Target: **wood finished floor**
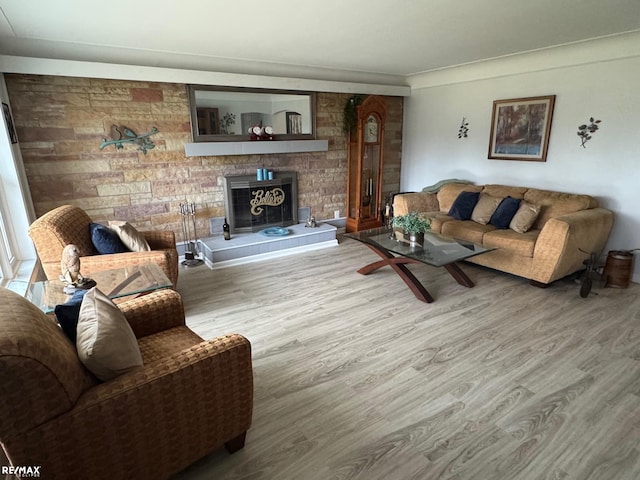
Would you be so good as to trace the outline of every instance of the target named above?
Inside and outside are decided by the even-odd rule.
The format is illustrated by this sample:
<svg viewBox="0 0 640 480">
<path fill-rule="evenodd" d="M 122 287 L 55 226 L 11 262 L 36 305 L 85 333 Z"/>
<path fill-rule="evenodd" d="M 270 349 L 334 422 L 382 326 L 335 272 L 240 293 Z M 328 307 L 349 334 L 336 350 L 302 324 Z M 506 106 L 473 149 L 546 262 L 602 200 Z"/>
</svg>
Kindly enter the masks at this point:
<svg viewBox="0 0 640 480">
<path fill-rule="evenodd" d="M 409 267 L 436 299 L 431 305 L 418 301 L 395 273 L 386 267 L 364 278 L 355 270 L 379 258 L 356 241 L 342 239 L 338 247 L 213 271 L 203 266 L 180 271 L 179 289 L 184 298 L 188 325 L 206 339 L 228 332 L 242 333 L 252 342 L 255 380 L 254 420 L 244 449 L 231 456 L 223 450 L 206 457 L 174 478 L 181 480 L 276 479 L 281 480 L 376 479 L 537 480 L 541 479 L 594 480 L 639 479 L 640 471 L 640 284 L 627 289 L 593 288 L 596 293 L 583 300 L 573 279 L 561 280 L 545 290 L 532 287 L 525 280 L 467 264 L 461 266 L 477 286 L 471 289 L 460 286 L 443 270 L 421 265 Z"/>
</svg>

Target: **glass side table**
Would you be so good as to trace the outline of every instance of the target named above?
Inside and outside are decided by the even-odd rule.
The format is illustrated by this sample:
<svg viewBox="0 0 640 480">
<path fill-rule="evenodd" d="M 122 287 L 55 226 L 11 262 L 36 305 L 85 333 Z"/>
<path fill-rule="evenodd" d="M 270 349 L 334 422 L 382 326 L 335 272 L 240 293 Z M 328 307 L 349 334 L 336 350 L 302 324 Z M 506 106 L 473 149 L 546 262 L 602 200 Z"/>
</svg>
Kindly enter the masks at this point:
<svg viewBox="0 0 640 480">
<path fill-rule="evenodd" d="M 146 293 L 160 289 L 173 287 L 172 283 L 157 264 L 150 263 L 139 265 L 91 273 L 90 278 L 96 282 L 97 288 L 110 298 L 114 299 Z M 28 287 L 25 297 L 40 308 L 44 313 L 52 313 L 56 305 L 65 303 L 73 296 L 64 293 L 63 289 L 65 284 L 61 280 L 36 281 Z"/>
</svg>

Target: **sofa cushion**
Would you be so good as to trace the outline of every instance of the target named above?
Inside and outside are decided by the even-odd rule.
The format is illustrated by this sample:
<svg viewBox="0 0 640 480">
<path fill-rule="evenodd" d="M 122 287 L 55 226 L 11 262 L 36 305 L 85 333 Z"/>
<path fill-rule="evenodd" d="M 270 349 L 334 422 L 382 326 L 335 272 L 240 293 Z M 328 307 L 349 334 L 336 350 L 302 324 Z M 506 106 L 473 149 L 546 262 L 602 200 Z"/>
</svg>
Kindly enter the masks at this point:
<svg viewBox="0 0 640 480">
<path fill-rule="evenodd" d="M 104 294 L 94 287 L 85 294 L 81 305 L 77 328 L 77 335 L 76 344 L 79 359 L 95 376 L 104 381 L 114 378 L 134 368 L 142 366 L 142 359 L 136 338 L 122 311 Z"/>
<path fill-rule="evenodd" d="M 471 220 L 481 224 L 486 225 L 502 200 L 502 197 L 493 196 L 485 193 L 480 193 L 479 199 L 471 215 Z"/>
<path fill-rule="evenodd" d="M 591 208 L 597 208 L 598 202 L 591 196 L 535 189 L 530 189 L 525 193 L 524 200 L 532 204 L 541 206 L 541 210 L 539 216 L 534 224 L 534 228 L 541 229 L 548 220 L 559 216 Z"/>
<path fill-rule="evenodd" d="M 423 215 L 428 218 L 431 222 L 431 230 L 437 233 L 441 233 L 442 225 L 447 222 L 454 220 L 453 218 L 442 212 L 428 212 Z"/>
<path fill-rule="evenodd" d="M 518 187 L 503 185 L 496 185 L 490 184 L 484 186 L 482 192 L 490 195 L 502 198 L 509 196 L 513 198 L 522 199 L 525 193 L 528 189 L 527 187 Z"/>
<path fill-rule="evenodd" d="M 394 215 L 405 215 L 414 211 L 421 212 L 430 212 L 439 210 L 438 200 L 435 194 L 419 193 L 404 193 L 395 196 L 393 201 L 394 211 Z"/>
<path fill-rule="evenodd" d="M 484 225 L 468 220 L 464 221 L 458 220 L 453 220 L 447 222 L 442 225 L 441 233 L 446 236 L 454 238 L 469 241 L 481 245 L 483 244 L 483 237 L 485 233 L 496 229 L 491 225 Z"/>
<path fill-rule="evenodd" d="M 479 198 L 479 192 L 466 192 L 462 191 L 457 197 L 448 213 L 448 215 L 458 220 L 469 220 Z"/>
<path fill-rule="evenodd" d="M 507 229 L 512 219 L 519 207 L 521 200 L 510 197 L 506 197 L 501 202 L 491 217 L 488 223 L 499 229 Z"/>
<path fill-rule="evenodd" d="M 91 235 L 91 239 L 98 253 L 103 254 L 111 254 L 128 252 L 130 251 L 122 242 L 116 232 L 115 232 L 108 227 L 97 223 L 91 223 L 89 227 Z"/>
<path fill-rule="evenodd" d="M 509 228 L 518 233 L 525 233 L 532 227 L 540 212 L 540 206 L 531 204 L 525 201 L 522 201 L 518 210 L 509 224 Z"/>
<path fill-rule="evenodd" d="M 510 229 L 500 229 L 485 233 L 483 240 L 483 246 L 503 249 L 518 255 L 526 257 L 533 257 L 534 249 L 540 230 L 530 230 L 525 233 L 518 233 Z"/>
<path fill-rule="evenodd" d="M 437 194 L 439 208 L 441 212 L 448 212 L 458 196 L 462 191 L 475 192 L 479 192 L 482 190 L 482 186 L 477 186 L 473 185 L 452 183 L 443 186 Z"/>
</svg>

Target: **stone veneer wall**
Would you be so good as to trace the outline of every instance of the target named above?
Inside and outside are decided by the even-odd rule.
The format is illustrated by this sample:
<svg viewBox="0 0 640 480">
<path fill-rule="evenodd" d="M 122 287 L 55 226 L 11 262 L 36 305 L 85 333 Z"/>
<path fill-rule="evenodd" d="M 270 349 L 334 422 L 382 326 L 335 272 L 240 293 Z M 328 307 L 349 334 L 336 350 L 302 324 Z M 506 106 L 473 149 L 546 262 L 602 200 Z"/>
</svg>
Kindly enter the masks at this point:
<svg viewBox="0 0 640 480">
<path fill-rule="evenodd" d="M 197 233 L 200 238 L 209 236 L 209 218 L 224 216 L 223 176 L 255 173 L 258 167 L 298 172 L 299 207 L 308 206 L 317 219 L 333 218 L 335 209 L 345 216 L 346 186 L 346 137 L 342 130 L 342 110 L 350 94 L 318 93 L 316 119 L 317 138 L 329 140 L 329 151 L 310 153 L 230 156 L 185 157 L 184 144 L 192 141 L 186 85 L 178 84 L 51 76 L 5 74 L 6 81 L 26 172 L 37 216 L 63 204 L 75 204 L 85 209 L 94 221 L 125 220 L 142 229 L 172 229 L 180 241 L 182 234 L 178 205 L 186 200 L 197 205 Z M 385 141 L 384 193 L 395 192 L 399 190 L 402 132 L 403 98 L 386 96 L 388 107 Z M 99 149 L 102 139 L 108 137 L 111 124 L 124 125 L 141 134 L 156 126 L 160 132 L 151 137 L 156 146 L 145 155 L 130 144 L 117 151 L 114 145 Z"/>
</svg>

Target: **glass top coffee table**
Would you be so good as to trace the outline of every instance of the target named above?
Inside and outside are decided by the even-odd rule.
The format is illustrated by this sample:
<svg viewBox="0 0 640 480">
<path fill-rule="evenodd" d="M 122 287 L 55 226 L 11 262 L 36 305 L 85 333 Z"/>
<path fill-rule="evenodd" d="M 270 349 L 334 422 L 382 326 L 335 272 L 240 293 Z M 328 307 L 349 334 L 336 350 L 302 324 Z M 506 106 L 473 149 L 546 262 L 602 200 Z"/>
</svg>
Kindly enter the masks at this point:
<svg viewBox="0 0 640 480">
<path fill-rule="evenodd" d="M 456 263 L 467 258 L 493 250 L 473 243 L 444 236 L 429 231 L 425 232 L 423 245 L 413 245 L 403 239 L 403 235 L 388 228 L 378 228 L 369 230 L 346 234 L 346 237 L 362 242 L 383 259 L 368 265 L 358 270 L 360 274 L 367 275 L 384 266 L 390 266 L 401 278 L 419 300 L 429 303 L 434 301 L 433 297 L 408 269 L 407 264 L 414 263 L 422 263 L 432 266 L 445 268 L 454 279 L 461 285 L 470 288 L 475 285 Z"/>
<path fill-rule="evenodd" d="M 164 288 L 170 288 L 174 286 L 158 265 L 154 263 L 137 265 L 121 268 L 101 271 L 92 273 L 89 277 L 96 282 L 97 288 L 110 298 L 115 299 L 145 293 Z M 25 297 L 46 313 L 52 313 L 56 305 L 66 303 L 73 296 L 64 293 L 63 289 L 65 284 L 59 280 L 35 282 L 28 287 Z"/>
</svg>

